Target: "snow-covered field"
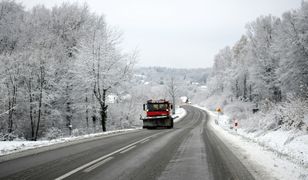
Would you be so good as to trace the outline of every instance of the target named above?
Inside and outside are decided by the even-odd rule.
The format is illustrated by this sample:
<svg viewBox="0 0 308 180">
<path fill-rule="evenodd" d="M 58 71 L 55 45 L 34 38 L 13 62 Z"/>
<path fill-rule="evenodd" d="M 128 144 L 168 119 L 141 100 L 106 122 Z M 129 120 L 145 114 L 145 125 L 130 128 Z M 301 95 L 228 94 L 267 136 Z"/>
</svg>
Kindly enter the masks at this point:
<svg viewBox="0 0 308 180">
<path fill-rule="evenodd" d="M 240 124 L 236 132 L 234 128 L 230 129 L 229 117 L 225 115 L 219 115 L 219 120 L 216 112 L 210 111 L 204 107 L 196 106 L 197 107 L 206 110 L 210 116 L 210 126 L 216 133 L 232 150 L 258 179 L 283 179 L 287 180 L 294 179 L 308 179 L 308 135 L 298 132 L 284 131 L 280 130 L 272 131 L 262 131 L 248 132 L 240 128 Z"/>
<path fill-rule="evenodd" d="M 0 141 L 0 156 L 7 155 L 12 153 L 19 152 L 31 149 L 39 148 L 53 145 L 63 143 L 79 141 L 80 140 L 93 138 L 105 136 L 134 131 L 142 129 L 140 128 L 135 128 L 133 129 L 124 129 L 111 131 L 96 133 L 79 136 L 74 136 L 61 138 L 50 140 L 29 141 L 22 140 L 10 141 Z M 186 114 L 186 111 L 182 108 L 177 108 L 174 116 L 178 117 L 173 121 L 177 122 L 181 120 Z"/>
</svg>

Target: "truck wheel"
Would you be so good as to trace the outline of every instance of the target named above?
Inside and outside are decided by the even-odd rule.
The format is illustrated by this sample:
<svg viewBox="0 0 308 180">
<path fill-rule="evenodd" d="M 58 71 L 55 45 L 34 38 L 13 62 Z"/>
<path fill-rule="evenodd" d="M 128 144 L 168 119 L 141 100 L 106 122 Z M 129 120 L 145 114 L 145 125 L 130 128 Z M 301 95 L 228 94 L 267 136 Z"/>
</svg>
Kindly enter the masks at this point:
<svg viewBox="0 0 308 180">
<path fill-rule="evenodd" d="M 169 129 L 172 129 L 173 127 L 173 125 L 171 125 L 166 127 Z"/>
</svg>

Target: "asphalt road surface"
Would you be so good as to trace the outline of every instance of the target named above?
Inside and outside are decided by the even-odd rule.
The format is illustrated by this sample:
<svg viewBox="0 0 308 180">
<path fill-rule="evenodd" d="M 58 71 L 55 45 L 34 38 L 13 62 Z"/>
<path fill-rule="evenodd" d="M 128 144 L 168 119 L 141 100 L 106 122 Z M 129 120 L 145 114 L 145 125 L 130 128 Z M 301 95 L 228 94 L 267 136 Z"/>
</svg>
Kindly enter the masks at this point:
<svg viewBox="0 0 308 180">
<path fill-rule="evenodd" d="M 206 112 L 191 106 L 183 106 L 187 111 L 187 115 L 179 122 L 175 124 L 175 128 L 171 129 L 143 130 L 101 138 L 51 150 L 3 162 L 0 163 L 0 179 L 54 179 L 58 180 L 65 179 L 90 179 L 117 180 L 126 179 L 136 180 L 140 179 L 149 180 L 153 179 L 166 180 L 172 179 L 176 180 L 213 179 L 241 179 L 245 180 L 254 179 L 250 173 L 231 151 L 225 145 L 207 126 L 207 116 Z"/>
</svg>

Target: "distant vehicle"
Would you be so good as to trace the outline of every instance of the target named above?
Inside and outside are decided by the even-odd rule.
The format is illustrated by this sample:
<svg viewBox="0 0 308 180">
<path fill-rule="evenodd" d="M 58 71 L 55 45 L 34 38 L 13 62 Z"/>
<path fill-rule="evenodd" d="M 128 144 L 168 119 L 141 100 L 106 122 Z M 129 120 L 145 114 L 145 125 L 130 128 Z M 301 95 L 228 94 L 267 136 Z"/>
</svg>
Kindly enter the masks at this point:
<svg viewBox="0 0 308 180">
<path fill-rule="evenodd" d="M 182 102 L 183 103 L 187 104 L 191 104 L 191 102 L 187 96 L 184 96 L 180 97 L 180 98 Z"/>
<path fill-rule="evenodd" d="M 162 99 L 160 100 L 148 100 L 146 104 L 143 104 L 143 110 L 146 111 L 146 117 L 142 118 L 141 116 L 141 120 L 143 120 L 143 128 L 147 128 L 148 129 L 160 127 L 173 128 L 173 119 L 171 115 L 172 105 L 169 101 Z"/>
</svg>

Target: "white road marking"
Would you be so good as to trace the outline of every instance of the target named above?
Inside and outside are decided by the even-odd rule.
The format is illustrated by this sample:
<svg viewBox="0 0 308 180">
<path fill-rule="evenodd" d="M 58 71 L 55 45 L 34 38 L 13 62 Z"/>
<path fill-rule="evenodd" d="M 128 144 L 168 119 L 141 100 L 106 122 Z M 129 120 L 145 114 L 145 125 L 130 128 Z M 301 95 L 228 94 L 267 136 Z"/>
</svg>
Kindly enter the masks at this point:
<svg viewBox="0 0 308 180">
<path fill-rule="evenodd" d="M 129 151 L 130 150 L 136 147 L 136 145 L 133 146 L 128 148 L 120 152 L 122 154 Z"/>
<path fill-rule="evenodd" d="M 54 179 L 56 180 L 61 180 L 70 176 L 73 174 L 94 164 L 111 156 L 128 148 L 130 148 L 130 147 L 135 145 L 145 140 L 158 135 L 159 134 L 163 133 L 164 132 L 160 132 L 160 133 L 152 135 L 148 137 L 147 137 L 135 142 L 128 145 L 115 151 L 108 154 L 97 159 L 92 161 L 77 168 L 57 178 Z"/>
<path fill-rule="evenodd" d="M 150 140 L 151 139 L 147 139 L 141 142 L 140 143 L 142 144 Z"/>
<path fill-rule="evenodd" d="M 112 158 L 113 160 L 113 157 L 109 157 L 105 159 L 89 167 L 82 172 L 89 172 L 98 167 L 111 160 Z"/>
</svg>

